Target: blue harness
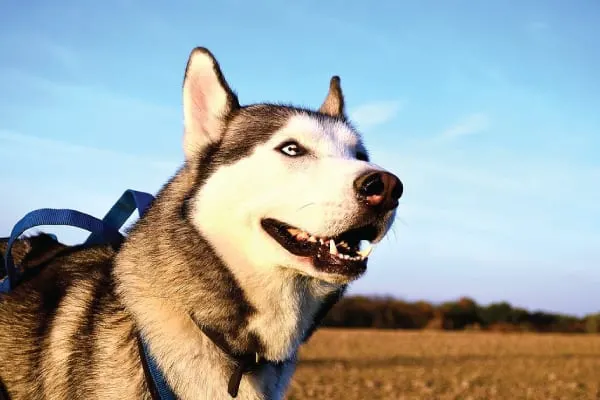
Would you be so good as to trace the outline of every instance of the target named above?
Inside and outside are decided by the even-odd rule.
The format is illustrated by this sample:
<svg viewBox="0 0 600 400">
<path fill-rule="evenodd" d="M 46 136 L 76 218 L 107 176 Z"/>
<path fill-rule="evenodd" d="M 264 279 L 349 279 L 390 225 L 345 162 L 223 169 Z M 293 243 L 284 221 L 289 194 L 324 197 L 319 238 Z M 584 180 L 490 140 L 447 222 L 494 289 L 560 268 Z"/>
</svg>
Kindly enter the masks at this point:
<svg viewBox="0 0 600 400">
<path fill-rule="evenodd" d="M 77 227 L 85 230 L 91 233 L 84 243 L 90 245 L 104 243 L 119 244 L 125 239 L 119 230 L 137 208 L 140 218 L 144 215 L 155 198 L 150 194 L 133 190 L 126 190 L 102 220 L 81 212 L 69 209 L 40 209 L 32 211 L 25 215 L 13 228 L 7 246 L 5 257 L 6 276 L 0 280 L 0 293 L 7 293 L 14 289 L 24 278 L 24 271 L 16 267 L 12 255 L 11 248 L 20 235 L 30 228 L 43 225 L 61 225 Z M 176 397 L 150 352 L 146 341 L 138 333 L 138 341 L 140 353 L 145 375 L 153 400 L 175 400 Z M 2 387 L 2 383 L 0 380 L 0 400 L 8 400 L 8 395 Z M 27 273 L 33 273 L 29 268 Z M 232 396 L 237 395 L 237 389 Z"/>
</svg>

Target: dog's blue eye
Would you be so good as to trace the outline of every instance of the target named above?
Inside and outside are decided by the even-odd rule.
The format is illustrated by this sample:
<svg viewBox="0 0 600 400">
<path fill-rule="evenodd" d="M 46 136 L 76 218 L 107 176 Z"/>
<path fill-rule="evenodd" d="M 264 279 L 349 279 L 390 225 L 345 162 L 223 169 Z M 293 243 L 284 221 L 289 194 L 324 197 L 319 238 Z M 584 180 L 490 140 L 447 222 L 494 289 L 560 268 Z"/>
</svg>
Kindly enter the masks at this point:
<svg viewBox="0 0 600 400">
<path fill-rule="evenodd" d="M 297 157 L 305 154 L 306 150 L 296 142 L 292 141 L 288 142 L 286 142 L 279 146 L 279 151 L 286 155 L 290 157 Z"/>
</svg>

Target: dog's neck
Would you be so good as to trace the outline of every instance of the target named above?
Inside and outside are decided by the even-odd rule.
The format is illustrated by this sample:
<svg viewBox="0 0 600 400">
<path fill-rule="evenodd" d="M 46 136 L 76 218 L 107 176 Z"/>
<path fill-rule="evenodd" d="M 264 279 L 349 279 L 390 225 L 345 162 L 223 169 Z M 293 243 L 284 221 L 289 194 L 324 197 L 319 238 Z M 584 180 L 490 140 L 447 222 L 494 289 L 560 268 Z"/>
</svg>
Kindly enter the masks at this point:
<svg viewBox="0 0 600 400">
<path fill-rule="evenodd" d="M 204 335 L 199 327 L 206 327 L 221 334 L 232 351 L 242 354 L 255 352 L 270 361 L 293 360 L 306 332 L 312 325 L 315 315 L 330 291 L 310 278 L 301 277 L 282 270 L 272 273 L 289 274 L 283 279 L 275 279 L 262 273 L 235 274 L 227 267 L 186 217 L 184 206 L 198 180 L 193 167 L 185 166 L 159 193 L 155 202 L 146 215 L 134 226 L 116 259 L 115 272 L 120 297 L 132 314 L 136 324 L 148 339 L 150 350 L 157 352 L 158 366 L 179 375 L 177 380 L 196 379 L 186 384 L 199 386 L 198 375 L 205 371 L 196 364 L 199 360 L 208 365 L 220 364 L 224 375 L 229 375 L 227 356 Z M 215 367 L 210 379 L 215 379 L 214 374 L 220 369 Z"/>
<path fill-rule="evenodd" d="M 308 330 L 312 325 L 316 314 L 322 305 L 324 300 L 336 287 L 317 281 L 312 278 L 300 276 L 295 272 L 285 269 L 266 270 L 258 271 L 247 268 L 239 268 L 234 273 L 236 280 L 241 282 L 247 298 L 256 310 L 248 320 L 248 330 L 256 335 L 262 345 L 262 354 L 266 359 L 281 361 L 293 356 L 305 337 Z"/>
</svg>

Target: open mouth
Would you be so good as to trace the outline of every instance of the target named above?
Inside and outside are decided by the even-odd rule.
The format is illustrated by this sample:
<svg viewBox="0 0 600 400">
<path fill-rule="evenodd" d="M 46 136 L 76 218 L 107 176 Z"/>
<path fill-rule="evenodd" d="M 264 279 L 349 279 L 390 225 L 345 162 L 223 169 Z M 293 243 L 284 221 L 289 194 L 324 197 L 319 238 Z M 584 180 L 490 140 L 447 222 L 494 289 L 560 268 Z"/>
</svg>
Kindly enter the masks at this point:
<svg viewBox="0 0 600 400">
<path fill-rule="evenodd" d="M 335 237 L 320 237 L 309 233 L 285 223 L 269 218 L 261 221 L 262 228 L 283 247 L 292 254 L 302 257 L 311 257 L 315 268 L 324 272 L 348 275 L 357 275 L 365 271 L 368 257 L 372 249 L 370 245 L 361 250 L 361 242 L 374 240 L 377 236 L 377 227 L 370 225 L 351 229 Z"/>
</svg>

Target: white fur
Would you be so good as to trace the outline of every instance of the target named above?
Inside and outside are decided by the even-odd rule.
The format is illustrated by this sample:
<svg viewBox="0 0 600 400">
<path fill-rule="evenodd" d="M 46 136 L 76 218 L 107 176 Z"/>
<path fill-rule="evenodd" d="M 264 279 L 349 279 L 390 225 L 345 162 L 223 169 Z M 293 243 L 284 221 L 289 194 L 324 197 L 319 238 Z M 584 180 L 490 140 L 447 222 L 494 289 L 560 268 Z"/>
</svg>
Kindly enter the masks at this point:
<svg viewBox="0 0 600 400">
<path fill-rule="evenodd" d="M 328 121 L 323 122 L 304 114 L 300 114 L 291 118 L 286 126 L 272 136 L 269 141 L 257 147 L 251 155 L 229 166 L 220 167 L 205 183 L 195 198 L 193 211 L 196 226 L 213 244 L 229 265 L 251 264 L 252 268 L 272 270 L 274 266 L 290 268 L 302 273 L 333 283 L 340 283 L 345 278 L 317 271 L 307 259 L 293 256 L 265 233 L 260 224 L 261 219 L 268 217 L 277 219 L 319 236 L 336 236 L 350 228 L 349 222 L 360 210 L 361 205 L 356 201 L 353 183 L 357 177 L 369 170 L 380 169 L 372 164 L 357 160 L 354 155 L 361 138 L 348 126 L 342 122 Z M 287 139 L 294 139 L 308 148 L 311 154 L 297 158 L 288 158 L 274 149 Z"/>
<path fill-rule="evenodd" d="M 352 217 L 358 213 L 360 205 L 356 200 L 353 183 L 356 178 L 368 170 L 377 169 L 373 165 L 356 159 L 355 153 L 361 139 L 347 124 L 331 120 L 321 121 L 303 113 L 292 117 L 282 129 L 274 134 L 270 140 L 256 147 L 251 155 L 231 165 L 221 167 L 210 176 L 195 197 L 193 205 L 194 223 L 230 268 L 243 288 L 250 301 L 259 311 L 250 324 L 266 345 L 268 358 L 282 360 L 294 353 L 323 296 L 348 281 L 347 277 L 319 271 L 314 268 L 311 259 L 292 255 L 262 229 L 260 222 L 265 217 L 275 218 L 318 236 L 335 236 L 349 229 Z M 307 148 L 310 154 L 296 158 L 287 157 L 276 150 L 278 145 L 289 139 L 294 139 Z M 307 275 L 317 279 L 305 288 L 295 287 L 290 275 Z"/>
</svg>

